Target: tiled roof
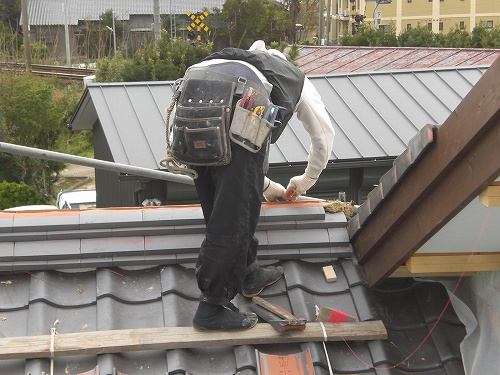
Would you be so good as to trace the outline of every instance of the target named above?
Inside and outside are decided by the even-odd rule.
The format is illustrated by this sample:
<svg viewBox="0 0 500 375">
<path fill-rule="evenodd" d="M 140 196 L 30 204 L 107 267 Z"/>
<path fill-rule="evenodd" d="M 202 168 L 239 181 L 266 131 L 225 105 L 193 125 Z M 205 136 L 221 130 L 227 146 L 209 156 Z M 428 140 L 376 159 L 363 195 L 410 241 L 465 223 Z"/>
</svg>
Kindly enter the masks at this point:
<svg viewBox="0 0 500 375">
<path fill-rule="evenodd" d="M 64 1 L 56 0 L 37 0 L 28 2 L 29 25 L 65 25 L 65 18 L 63 4 L 66 3 L 67 13 L 67 21 L 69 25 L 77 25 L 79 20 L 99 20 L 99 17 L 108 10 L 113 10 L 118 20 L 128 20 L 131 15 L 153 15 L 153 0 L 136 0 L 132 1 L 122 0 L 100 1 L 102 0 L 68 0 Z M 197 1 L 189 0 L 181 1 L 159 1 L 160 9 L 160 14 L 184 14 L 189 11 L 193 13 L 201 12 L 204 9 L 221 8 L 225 1 L 219 0 L 201 0 Z"/>
<path fill-rule="evenodd" d="M 0 270 L 53 269 L 139 265 L 195 263 L 204 234 L 205 227 L 200 205 L 119 209 L 65 210 L 21 212 L 5 211 L 0 213 Z M 327 214 L 319 202 L 305 202 L 293 204 L 264 204 L 256 234 L 259 241 L 259 259 L 331 258 L 351 256 L 351 250 L 346 228 L 347 222 L 343 213 Z"/>
<path fill-rule="evenodd" d="M 200 207 L 195 205 L 115 209 L 64 210 L 40 212 L 0 212 L 0 337 L 48 335 L 55 321 L 59 321 L 58 334 L 122 329 L 190 326 L 197 304 L 199 293 L 192 265 L 204 230 Z M 114 370 L 130 375 L 185 374 L 256 375 L 255 349 L 267 353 L 283 354 L 311 350 L 316 375 L 328 374 L 328 360 L 334 373 L 450 375 L 463 374 L 460 345 L 466 330 L 450 306 L 434 330 L 434 325 L 448 300 L 446 289 L 437 282 L 415 282 L 411 279 L 390 279 L 378 289 L 369 288 L 363 272 L 351 258 L 344 214 L 327 214 L 317 201 L 291 204 L 264 204 L 257 232 L 260 241 L 259 260 L 282 264 L 286 277 L 264 291 L 264 298 L 289 310 L 296 316 L 314 321 L 317 307 L 332 307 L 355 317 L 359 321 L 383 320 L 388 333 L 388 340 L 340 342 L 326 342 L 327 358 L 322 343 L 228 346 L 191 349 L 162 350 L 62 357 L 55 357 L 55 374 L 81 374 L 99 367 L 98 374 L 114 374 Z M 2 359 L 0 363 L 0 373 L 12 375 L 49 373 L 50 359 Z M 321 270 L 324 265 L 333 265 L 338 281 L 328 283 Z M 235 302 L 242 310 L 249 310 L 251 302 L 239 295 Z M 415 354 L 399 365 L 422 342 Z"/>
<path fill-rule="evenodd" d="M 490 66 L 500 54 L 500 49 L 464 48 L 440 48 L 418 47 L 377 47 L 355 46 L 299 46 L 299 55 L 295 62 L 307 75 L 323 75 L 360 72 L 389 71 L 397 69 L 402 70 L 411 70 L 427 68 L 437 69 L 447 67 Z"/>
<path fill-rule="evenodd" d="M 267 289 L 263 297 L 272 303 L 276 303 L 291 311 L 294 315 L 311 321 L 315 319 L 315 307 L 328 306 L 341 310 L 361 321 L 382 319 L 389 335 L 387 340 L 344 342 L 327 342 L 326 347 L 333 373 L 381 374 L 458 375 L 463 374 L 459 345 L 465 334 L 465 330 L 452 309 L 448 308 L 431 334 L 429 334 L 448 298 L 445 288 L 438 283 L 414 281 L 410 279 L 392 279 L 380 288 L 372 289 L 368 288 L 361 271 L 350 259 L 322 263 L 310 263 L 298 260 L 281 261 L 286 277 Z M 0 273 L 0 337 L 48 335 L 56 319 L 60 321 L 57 333 L 69 333 L 87 331 L 180 326 L 190 326 L 199 293 L 194 276 L 194 269 L 176 265 L 140 269 L 109 268 L 76 272 L 43 271 Z M 310 349 L 316 375 L 328 374 L 328 361 L 321 343 L 228 346 L 190 349 L 163 350 L 63 357 L 56 357 L 54 361 L 55 374 L 80 374 L 99 366 L 99 374 L 113 374 L 114 369 L 126 374 L 196 374 L 207 375 L 256 374 L 255 349 L 267 353 L 294 353 Z M 49 359 L 0 360 L 0 373 L 12 375 L 49 373 Z M 332 264 L 338 276 L 337 282 L 327 283 L 321 271 L 324 264 Z M 236 304 L 242 309 L 249 310 L 249 301 L 238 295 Z M 423 345 L 408 359 L 396 369 L 389 369 L 411 354 L 423 340 Z"/>
</svg>

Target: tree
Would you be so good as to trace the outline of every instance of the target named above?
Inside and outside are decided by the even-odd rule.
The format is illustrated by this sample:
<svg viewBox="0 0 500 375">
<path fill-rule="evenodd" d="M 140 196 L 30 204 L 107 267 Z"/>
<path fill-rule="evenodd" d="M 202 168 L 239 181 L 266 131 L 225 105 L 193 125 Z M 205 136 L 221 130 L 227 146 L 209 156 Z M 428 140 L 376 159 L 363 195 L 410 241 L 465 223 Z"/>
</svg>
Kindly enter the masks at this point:
<svg viewBox="0 0 500 375">
<path fill-rule="evenodd" d="M 301 38 L 306 40 L 313 36 L 316 32 L 318 24 L 318 0 L 304 0 L 300 2 L 300 11 L 297 16 L 295 23 L 298 23 L 302 25 L 304 29 L 302 32 Z"/>
<path fill-rule="evenodd" d="M 471 46 L 475 48 L 500 48 L 500 26 L 497 25 L 495 28 L 489 29 L 481 25 L 477 25 L 472 31 L 471 36 Z"/>
<path fill-rule="evenodd" d="M 265 6 L 263 2 L 259 0 L 225 0 L 227 1 L 223 4 L 222 15 L 227 24 L 227 33 L 229 46 L 240 48 L 251 45 L 255 38 L 255 34 L 260 31 L 261 31 L 263 22 L 263 15 L 265 15 Z"/>
<path fill-rule="evenodd" d="M 27 205 L 48 204 L 47 199 L 43 195 L 27 186 L 26 184 L 22 183 L 17 183 L 2 181 L 0 184 L 0 210 L 15 207 Z"/>
<path fill-rule="evenodd" d="M 2 0 L 0 3 L 0 20 L 9 26 L 13 30 L 17 30 L 19 22 L 21 11 L 21 2 L 18 0 Z"/>
<path fill-rule="evenodd" d="M 461 48 L 470 47 L 471 41 L 470 34 L 466 30 L 462 30 L 457 27 L 451 30 L 446 34 L 436 34 L 436 41 L 439 46 L 453 48 Z"/>
<path fill-rule="evenodd" d="M 193 45 L 178 38 L 171 38 L 167 31 L 163 30 L 155 46 L 152 42 L 144 48 L 137 51 L 134 55 L 132 59 L 124 60 L 120 53 L 112 59 L 100 59 L 97 64 L 96 80 L 101 82 L 124 81 L 141 81 L 174 80 L 183 76 L 187 68 L 210 54 L 212 50 L 211 44 L 201 43 L 197 45 Z"/>
<path fill-rule="evenodd" d="M 394 28 L 391 28 L 391 31 L 387 33 L 381 28 L 377 29 L 377 30 L 366 24 L 362 24 L 359 28 L 356 33 L 352 35 L 348 33 L 343 34 L 339 39 L 340 45 L 361 46 L 397 46 L 397 39 Z"/>
<path fill-rule="evenodd" d="M 429 47 L 436 46 L 436 38 L 434 33 L 425 26 L 418 25 L 416 28 L 409 29 L 402 32 L 398 37 L 399 45 L 403 47 Z"/>
<path fill-rule="evenodd" d="M 0 139 L 8 143 L 48 150 L 53 149 L 65 129 L 65 125 L 76 106 L 80 89 L 74 86 L 61 85 L 57 80 L 36 77 L 29 74 L 2 74 L 0 78 Z M 40 192 L 49 191 L 55 175 L 64 166 L 59 163 L 1 153 L 0 158 L 0 180 L 19 183 L 23 182 Z"/>
</svg>

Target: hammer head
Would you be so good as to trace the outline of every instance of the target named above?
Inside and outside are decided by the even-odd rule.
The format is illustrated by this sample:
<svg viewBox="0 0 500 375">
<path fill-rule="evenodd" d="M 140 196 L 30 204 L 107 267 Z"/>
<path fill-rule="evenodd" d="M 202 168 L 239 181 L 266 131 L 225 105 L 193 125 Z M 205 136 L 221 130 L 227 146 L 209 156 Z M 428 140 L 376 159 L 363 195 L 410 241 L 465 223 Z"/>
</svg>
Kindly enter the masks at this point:
<svg viewBox="0 0 500 375">
<path fill-rule="evenodd" d="M 306 319 L 301 318 L 297 318 L 281 306 L 272 304 L 264 300 L 260 297 L 254 297 L 253 301 L 257 304 L 252 306 L 252 310 L 261 318 L 269 324 L 280 333 L 289 330 L 304 330 L 306 326 Z"/>
</svg>

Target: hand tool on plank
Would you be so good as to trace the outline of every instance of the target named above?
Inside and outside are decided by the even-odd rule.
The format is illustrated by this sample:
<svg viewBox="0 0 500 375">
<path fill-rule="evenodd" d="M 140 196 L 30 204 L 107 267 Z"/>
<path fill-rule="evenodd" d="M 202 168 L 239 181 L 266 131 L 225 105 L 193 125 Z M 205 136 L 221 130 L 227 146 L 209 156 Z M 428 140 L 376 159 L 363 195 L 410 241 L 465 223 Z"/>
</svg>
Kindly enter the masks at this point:
<svg viewBox="0 0 500 375">
<path fill-rule="evenodd" d="M 306 325 L 306 319 L 296 317 L 288 311 L 279 305 L 273 304 L 258 296 L 251 299 L 256 305 L 252 306 L 252 310 L 260 317 L 267 322 L 280 333 L 289 330 L 304 330 Z"/>
<path fill-rule="evenodd" d="M 319 311 L 316 318 L 316 321 L 321 322 L 355 322 L 356 318 L 353 317 L 342 311 L 335 309 L 323 306 Z"/>
</svg>

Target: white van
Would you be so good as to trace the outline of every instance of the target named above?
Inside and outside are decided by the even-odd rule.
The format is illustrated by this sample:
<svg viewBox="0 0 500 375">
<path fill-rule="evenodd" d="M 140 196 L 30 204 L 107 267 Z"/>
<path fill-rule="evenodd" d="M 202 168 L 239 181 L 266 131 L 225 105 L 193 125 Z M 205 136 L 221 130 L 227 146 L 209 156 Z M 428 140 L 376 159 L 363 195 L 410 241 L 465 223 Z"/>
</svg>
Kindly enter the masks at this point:
<svg viewBox="0 0 500 375">
<path fill-rule="evenodd" d="M 96 208 L 96 190 L 75 190 L 71 191 L 61 191 L 58 195 L 56 201 L 56 206 L 60 209 L 64 209 L 79 208 L 77 209 Z"/>
</svg>

